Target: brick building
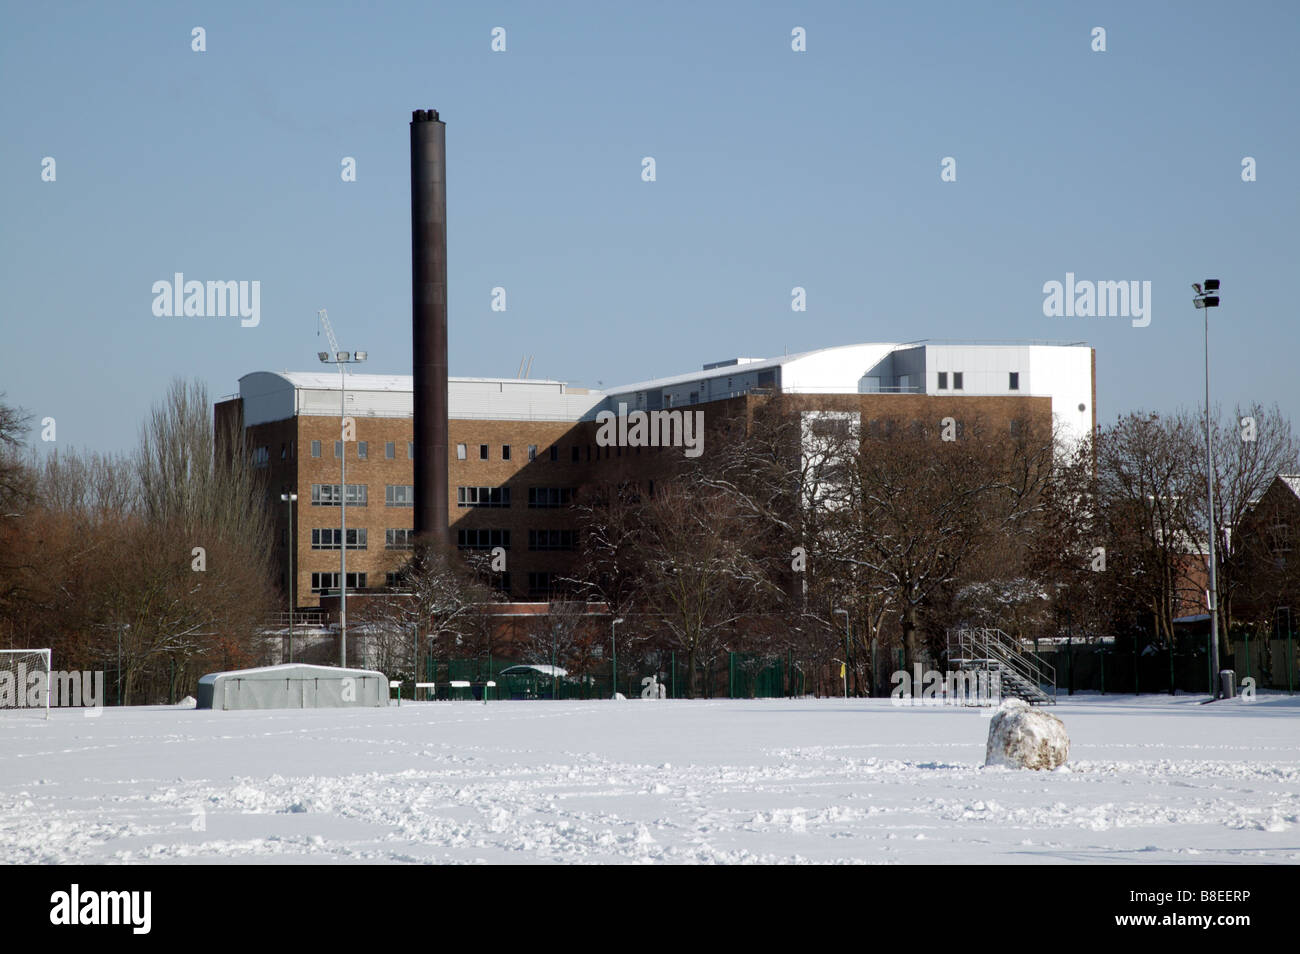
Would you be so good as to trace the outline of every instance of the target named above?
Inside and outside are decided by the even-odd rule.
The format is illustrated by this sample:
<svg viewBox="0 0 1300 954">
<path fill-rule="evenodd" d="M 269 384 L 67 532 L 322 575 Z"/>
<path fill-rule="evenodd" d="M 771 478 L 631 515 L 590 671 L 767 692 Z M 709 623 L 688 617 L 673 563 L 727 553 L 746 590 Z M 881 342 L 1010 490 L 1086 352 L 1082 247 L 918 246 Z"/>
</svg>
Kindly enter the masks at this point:
<svg viewBox="0 0 1300 954">
<path fill-rule="evenodd" d="M 646 381 L 601 392 L 550 380 L 457 378 L 449 379 L 449 520 L 451 541 L 462 549 L 506 548 L 509 570 L 498 583 L 514 600 L 546 600 L 573 565 L 578 544 L 573 498 L 582 485 L 626 472 L 653 473 L 653 461 L 670 448 L 597 445 L 598 413 L 703 411 L 707 419 L 735 414 L 770 394 L 799 395 L 791 404 L 802 410 L 850 414 L 867 424 L 880 418 L 982 418 L 994 424 L 1026 420 L 1055 424 L 1067 438 L 1095 428 L 1095 372 L 1093 350 L 1082 345 L 935 343 L 849 345 L 767 360 L 740 358 L 705 365 L 701 371 Z M 289 558 L 289 505 L 279 500 L 282 492 L 298 494 L 293 513 L 296 606 L 311 607 L 338 588 L 341 538 L 339 498 L 347 492 L 347 589 L 372 590 L 388 585 L 411 545 L 413 488 L 412 387 L 410 376 L 350 374 L 341 393 L 339 375 L 325 372 L 254 372 L 241 377 L 239 393 L 218 401 L 213 412 L 219 428 L 241 420 L 255 465 L 268 469 L 268 503 L 276 516 L 276 560 L 285 583 Z M 353 425 L 348 442 L 341 441 L 341 410 Z M 346 492 L 340 486 L 340 463 L 346 463 Z"/>
</svg>

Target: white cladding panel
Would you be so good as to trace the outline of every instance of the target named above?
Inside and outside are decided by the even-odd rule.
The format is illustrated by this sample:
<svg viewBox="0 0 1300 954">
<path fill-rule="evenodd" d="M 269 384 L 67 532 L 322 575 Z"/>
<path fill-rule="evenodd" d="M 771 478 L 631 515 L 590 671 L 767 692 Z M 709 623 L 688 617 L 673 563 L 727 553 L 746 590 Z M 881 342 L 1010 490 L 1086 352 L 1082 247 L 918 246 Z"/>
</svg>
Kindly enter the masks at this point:
<svg viewBox="0 0 1300 954">
<path fill-rule="evenodd" d="M 605 396 L 600 392 L 571 391 L 562 382 L 465 378 L 451 378 L 448 385 L 449 418 L 549 420 L 576 421 L 590 414 Z M 254 372 L 239 379 L 246 426 L 287 419 L 296 413 L 304 415 L 337 416 L 340 412 L 339 377 L 317 372 Z M 395 375 L 348 375 L 343 407 L 349 415 L 361 417 L 410 417 L 413 412 L 412 377 Z"/>
<path fill-rule="evenodd" d="M 1035 346 L 1030 348 L 1031 373 L 1034 383 L 1034 395 L 1051 395 L 1054 420 L 1066 439 L 1072 442 L 1090 434 L 1094 414 L 1092 388 L 1092 350 L 1086 347 L 1057 347 Z"/>
<path fill-rule="evenodd" d="M 885 343 L 851 345 L 826 349 L 793 357 L 782 365 L 782 391 L 789 393 L 859 393 L 862 388 L 864 375 L 894 350 L 897 345 Z"/>
</svg>

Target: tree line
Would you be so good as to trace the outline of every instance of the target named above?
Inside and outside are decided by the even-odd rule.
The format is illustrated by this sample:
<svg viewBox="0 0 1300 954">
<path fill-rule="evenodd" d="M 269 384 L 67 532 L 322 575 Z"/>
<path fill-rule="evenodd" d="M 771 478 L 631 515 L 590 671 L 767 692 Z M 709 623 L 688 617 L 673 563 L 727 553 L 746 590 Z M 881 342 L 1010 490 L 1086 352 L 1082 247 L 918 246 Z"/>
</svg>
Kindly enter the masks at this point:
<svg viewBox="0 0 1300 954">
<path fill-rule="evenodd" d="M 243 452 L 219 456 L 207 387 L 178 379 L 152 408 L 133 451 L 119 455 L 53 450 L 41 456 L 28 441 L 30 415 L 0 400 L 0 646 L 8 648 L 50 647 L 57 670 L 105 670 L 107 699 L 125 704 L 169 702 L 193 691 L 200 674 L 257 662 L 262 651 L 259 632 L 277 603 L 270 562 L 271 524 L 258 474 Z M 231 434 L 232 448 L 242 448 L 241 434 Z"/>
</svg>

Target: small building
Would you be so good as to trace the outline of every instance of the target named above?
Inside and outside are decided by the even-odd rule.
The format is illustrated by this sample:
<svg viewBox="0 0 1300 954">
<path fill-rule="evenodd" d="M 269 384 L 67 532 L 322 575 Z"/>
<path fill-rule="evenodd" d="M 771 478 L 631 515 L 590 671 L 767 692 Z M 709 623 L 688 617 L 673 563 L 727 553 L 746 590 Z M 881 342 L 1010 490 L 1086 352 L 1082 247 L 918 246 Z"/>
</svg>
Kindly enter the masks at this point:
<svg viewBox="0 0 1300 954">
<path fill-rule="evenodd" d="M 230 710 L 297 708 L 387 707 L 389 699 L 388 677 L 378 671 L 299 664 L 298 663 L 208 674 L 199 679 L 196 708 Z"/>
</svg>

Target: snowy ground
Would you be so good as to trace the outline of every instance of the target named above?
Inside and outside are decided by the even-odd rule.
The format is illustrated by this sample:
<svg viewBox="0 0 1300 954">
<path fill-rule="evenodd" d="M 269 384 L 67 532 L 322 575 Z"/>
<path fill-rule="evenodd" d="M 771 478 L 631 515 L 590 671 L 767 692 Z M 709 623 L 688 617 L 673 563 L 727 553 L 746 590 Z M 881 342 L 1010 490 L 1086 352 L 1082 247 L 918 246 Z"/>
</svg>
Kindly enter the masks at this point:
<svg viewBox="0 0 1300 954">
<path fill-rule="evenodd" d="M 215 712 L 160 708 L 107 709 L 95 720 L 77 711 L 55 711 L 48 722 L 11 714 L 0 716 L 0 862 L 755 862 L 1273 862 L 1300 862 L 1300 696 L 1198 705 L 1199 697 L 1088 695 L 1056 707 L 1072 738 L 1069 771 L 1046 773 L 982 768 L 989 720 L 972 710 L 892 707 L 887 700 L 835 700 L 423 703 L 382 710 Z"/>
</svg>

